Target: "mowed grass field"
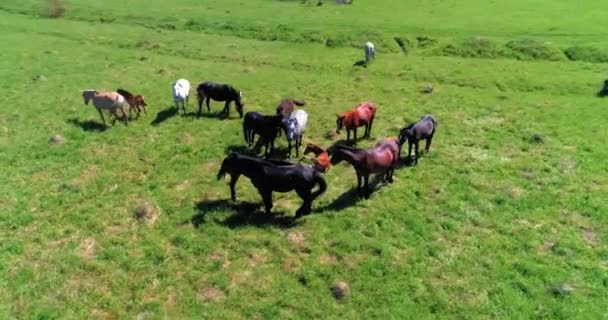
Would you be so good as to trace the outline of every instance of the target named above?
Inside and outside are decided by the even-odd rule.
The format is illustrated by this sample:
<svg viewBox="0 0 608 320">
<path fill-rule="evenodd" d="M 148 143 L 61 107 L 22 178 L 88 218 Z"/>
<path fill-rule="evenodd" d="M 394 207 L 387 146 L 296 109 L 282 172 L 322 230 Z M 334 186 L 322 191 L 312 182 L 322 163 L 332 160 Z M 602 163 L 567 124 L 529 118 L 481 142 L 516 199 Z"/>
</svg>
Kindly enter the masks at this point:
<svg viewBox="0 0 608 320">
<path fill-rule="evenodd" d="M 599 319 L 608 317 L 607 126 L 607 101 L 595 96 L 606 75 L 601 13 L 608 7 L 600 2 L 530 1 L 357 1 L 349 7 L 314 2 L 257 0 L 239 1 L 68 1 L 63 17 L 48 20 L 44 3 L 7 0 L 0 3 L 0 165 L 0 319 L 333 318 L 514 318 Z M 380 105 L 371 140 L 359 142 L 367 148 L 428 112 L 440 121 L 432 149 L 416 166 L 399 168 L 392 185 L 377 184 L 371 199 L 358 201 L 353 190 L 356 180 L 352 167 L 338 164 L 325 175 L 329 190 L 313 204 L 313 214 L 291 224 L 284 223 L 302 203 L 295 194 L 274 194 L 273 216 L 263 215 L 260 196 L 245 177 L 237 184 L 238 202 L 231 203 L 227 183 L 215 176 L 226 153 L 244 145 L 240 118 L 215 118 L 224 104 L 212 102 L 212 114 L 197 118 L 174 113 L 170 83 L 181 77 L 195 85 L 206 80 L 230 83 L 243 91 L 246 111 L 271 112 L 282 97 L 304 98 L 310 118 L 305 141 L 327 146 L 334 142 L 327 133 L 335 128 L 335 114 L 368 99 Z M 118 86 L 148 97 L 149 114 L 124 126 L 121 122 L 102 130 L 97 112 L 82 102 L 82 88 L 115 90 Z M 364 54 L 357 45 L 370 38 L 377 43 L 378 59 L 368 68 L 352 67 Z M 349 284 L 349 294 L 338 302 L 329 288 L 340 281 Z M 151 219 L 137 219 L 134 210 L 145 202 L 154 208 Z M 66 143 L 55 145 L 48 140 L 58 133 Z M 406 44 L 405 55 L 393 39 L 398 36 Z M 421 87 L 434 87 L 433 94 L 421 93 Z M 566 54 L 573 46 L 584 55 Z M 194 91 L 189 111 L 195 111 Z"/>
</svg>

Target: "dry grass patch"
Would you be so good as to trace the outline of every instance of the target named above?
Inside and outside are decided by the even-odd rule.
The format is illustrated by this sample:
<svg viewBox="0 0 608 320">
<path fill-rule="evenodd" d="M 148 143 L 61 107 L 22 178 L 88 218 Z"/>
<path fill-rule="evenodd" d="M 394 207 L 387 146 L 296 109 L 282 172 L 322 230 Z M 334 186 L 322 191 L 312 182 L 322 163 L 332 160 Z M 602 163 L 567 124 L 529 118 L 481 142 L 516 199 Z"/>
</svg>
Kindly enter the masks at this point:
<svg viewBox="0 0 608 320">
<path fill-rule="evenodd" d="M 95 257 L 96 255 L 97 244 L 94 238 L 87 238 L 82 241 L 78 249 L 78 255 L 83 258 L 87 259 L 91 259 Z"/>
<path fill-rule="evenodd" d="M 204 301 L 217 302 L 224 300 L 226 296 L 224 292 L 221 290 L 214 287 L 213 287 L 204 286 L 199 289 L 198 295 L 200 299 Z"/>
<path fill-rule="evenodd" d="M 149 226 L 154 225 L 158 220 L 160 216 L 160 211 L 158 207 L 147 201 L 142 201 L 133 211 L 134 215 L 136 219 L 143 222 Z"/>
</svg>

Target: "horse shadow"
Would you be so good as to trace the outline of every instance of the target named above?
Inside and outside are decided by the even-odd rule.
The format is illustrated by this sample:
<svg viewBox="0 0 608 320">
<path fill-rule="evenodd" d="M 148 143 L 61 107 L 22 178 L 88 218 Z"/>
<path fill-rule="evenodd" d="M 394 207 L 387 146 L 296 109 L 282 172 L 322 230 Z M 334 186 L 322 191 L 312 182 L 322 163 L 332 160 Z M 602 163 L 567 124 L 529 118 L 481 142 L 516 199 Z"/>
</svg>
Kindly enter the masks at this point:
<svg viewBox="0 0 608 320">
<path fill-rule="evenodd" d="M 282 228 L 290 228 L 297 224 L 292 217 L 285 216 L 285 212 L 274 212 L 271 214 L 266 214 L 261 208 L 261 203 L 245 202 L 234 203 L 226 199 L 219 200 L 204 200 L 196 203 L 195 208 L 196 212 L 191 218 L 191 223 L 196 229 L 202 225 L 207 223 L 209 219 L 207 216 L 209 212 L 218 210 L 227 211 L 231 211 L 234 213 L 225 219 L 220 219 L 214 218 L 214 221 L 219 223 L 231 229 L 234 229 L 246 226 L 266 227 L 271 226 Z"/>
<path fill-rule="evenodd" d="M 101 123 L 94 121 L 89 120 L 83 121 L 79 119 L 75 118 L 71 118 L 67 120 L 67 124 L 68 123 L 80 128 L 85 131 L 92 132 L 102 132 L 106 130 L 107 130 L 107 126 Z"/>
<path fill-rule="evenodd" d="M 190 111 L 180 115 L 182 115 L 182 117 L 186 117 L 197 118 L 197 119 L 201 118 L 205 118 L 218 119 L 223 120 L 228 118 L 225 114 L 221 113 L 215 113 L 203 112 L 200 114 L 196 111 Z"/>
<path fill-rule="evenodd" d="M 365 60 L 358 60 L 360 61 L 356 61 L 353 65 L 353 67 L 362 67 L 367 68 L 367 64 Z"/>
<path fill-rule="evenodd" d="M 173 106 L 169 106 L 169 107 L 165 109 L 158 112 L 155 118 L 151 123 L 151 125 L 156 126 L 166 121 L 170 118 L 175 116 L 178 112 L 178 109 Z"/>
<path fill-rule="evenodd" d="M 334 211 L 341 211 L 351 206 L 355 205 L 360 201 L 364 199 L 359 196 L 356 184 L 352 186 L 352 187 L 330 203 L 322 207 L 318 208 L 314 211 L 318 213 L 322 213 L 329 210 Z M 369 182 L 370 193 L 370 197 L 383 186 L 389 183 L 383 183 L 383 174 L 377 174 L 372 176 Z"/>
<path fill-rule="evenodd" d="M 236 152 L 238 153 L 255 157 L 260 157 L 259 154 L 261 153 L 263 146 L 258 140 L 254 145 L 254 146 L 250 148 L 246 146 L 242 145 L 230 145 L 225 148 L 225 154 L 229 154 L 232 152 Z M 265 159 L 284 160 L 288 160 L 289 151 L 287 147 L 281 148 L 276 146 Z"/>
</svg>

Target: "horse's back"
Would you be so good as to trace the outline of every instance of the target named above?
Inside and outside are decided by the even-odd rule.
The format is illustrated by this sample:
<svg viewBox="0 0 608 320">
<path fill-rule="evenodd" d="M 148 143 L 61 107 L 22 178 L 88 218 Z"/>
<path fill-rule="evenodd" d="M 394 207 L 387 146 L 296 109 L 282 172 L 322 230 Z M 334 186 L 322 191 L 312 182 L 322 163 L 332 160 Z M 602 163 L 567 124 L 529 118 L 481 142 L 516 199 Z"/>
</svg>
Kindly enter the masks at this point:
<svg viewBox="0 0 608 320">
<path fill-rule="evenodd" d="M 188 80 L 184 79 L 179 79 L 173 83 L 173 95 L 175 100 L 182 100 L 186 98 L 189 94 L 190 88 L 190 84 Z"/>
<path fill-rule="evenodd" d="M 306 111 L 299 109 L 291 113 L 290 118 L 298 120 L 297 121 L 298 125 L 301 130 L 304 130 L 307 126 L 308 115 Z"/>
</svg>

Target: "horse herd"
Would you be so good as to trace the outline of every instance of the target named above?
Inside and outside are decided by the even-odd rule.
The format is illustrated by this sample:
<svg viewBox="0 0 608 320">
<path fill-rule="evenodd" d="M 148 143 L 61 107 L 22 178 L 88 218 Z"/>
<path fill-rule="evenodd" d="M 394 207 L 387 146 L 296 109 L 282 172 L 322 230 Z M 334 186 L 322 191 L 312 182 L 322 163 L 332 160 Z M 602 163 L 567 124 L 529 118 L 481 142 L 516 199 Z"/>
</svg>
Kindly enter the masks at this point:
<svg viewBox="0 0 608 320">
<path fill-rule="evenodd" d="M 198 85 L 196 89 L 198 104 L 198 116 L 201 116 L 203 102 L 207 107 L 207 112 L 210 112 L 210 100 L 226 102 L 221 114 L 229 118 L 231 102 L 235 103 L 236 110 L 241 118 L 244 138 L 248 148 L 255 145 L 255 135 L 259 136 L 257 145 L 264 146 L 264 158 L 232 151 L 226 156 L 217 175 L 218 180 L 228 174 L 230 179 L 231 200 L 236 201 L 235 185 L 241 175 L 248 177 L 263 199 L 266 214 L 273 208 L 272 192 L 286 192 L 295 191 L 304 202 L 296 212 L 295 219 L 310 213 L 313 201 L 327 190 L 327 184 L 322 174 L 328 171 L 330 167 L 344 161 L 348 163 L 356 170 L 358 196 L 364 198 L 369 198 L 369 175 L 374 174 L 381 174 L 385 182 L 393 183 L 393 174 L 400 162 L 402 145 L 408 141 L 408 158 L 416 164 L 420 156 L 419 141 L 426 140 L 425 151 L 429 151 L 437 125 L 435 117 L 429 114 L 401 129 L 397 137 L 384 139 L 369 149 L 357 148 L 357 128 L 365 127 L 363 138 L 370 138 L 372 127 L 378 108 L 372 102 L 363 102 L 352 109 L 338 114 L 336 120 L 336 134 L 345 129 L 347 133 L 346 143 L 337 143 L 325 149 L 310 142 L 306 147 L 303 154 L 313 153 L 315 157 L 313 164 L 294 163 L 284 160 L 269 159 L 276 139 L 284 131 L 288 145 L 288 157 L 291 157 L 293 147 L 297 158 L 308 123 L 308 113 L 299 107 L 305 106 L 305 102 L 290 98 L 284 98 L 277 107 L 274 114 L 263 114 L 256 112 L 243 113 L 244 105 L 241 92 L 230 85 L 207 81 Z M 119 118 L 127 124 L 132 112 L 136 110 L 138 118 L 142 110 L 147 114 L 145 97 L 141 95 L 134 95 L 123 89 L 118 89 L 114 92 L 106 92 L 88 89 L 82 92 L 85 104 L 92 101 L 105 126 L 105 121 L 102 111 L 107 109 L 113 117 L 112 124 Z M 187 79 L 179 79 L 173 83 L 172 90 L 175 109 L 179 112 L 180 107 L 186 115 L 191 87 Z M 415 155 L 412 159 L 412 147 L 415 147 Z M 127 106 L 129 111 L 128 118 L 126 112 Z"/>
</svg>

